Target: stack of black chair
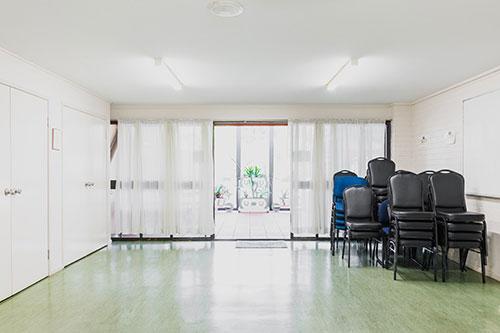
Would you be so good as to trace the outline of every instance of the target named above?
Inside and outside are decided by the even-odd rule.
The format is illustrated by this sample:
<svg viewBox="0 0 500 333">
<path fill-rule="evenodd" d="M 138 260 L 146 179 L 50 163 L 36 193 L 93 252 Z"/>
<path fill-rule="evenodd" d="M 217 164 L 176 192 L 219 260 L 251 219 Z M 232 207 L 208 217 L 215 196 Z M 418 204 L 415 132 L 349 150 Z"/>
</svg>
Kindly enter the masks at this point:
<svg viewBox="0 0 500 333">
<path fill-rule="evenodd" d="M 383 255 L 382 264 L 387 267 L 388 263 L 385 259 L 388 250 L 393 253 L 394 280 L 396 278 L 398 265 L 398 256 L 407 249 L 412 249 L 413 260 L 416 260 L 417 249 L 423 249 L 423 268 L 428 267 L 432 258 L 435 281 L 437 273 L 437 256 L 439 247 L 442 255 L 442 281 L 446 280 L 448 269 L 448 257 L 449 249 L 459 249 L 460 269 L 464 271 L 469 251 L 480 253 L 482 281 L 485 282 L 485 268 L 487 257 L 487 232 L 484 214 L 467 211 L 465 196 L 464 178 L 459 174 L 450 170 L 443 170 L 436 172 L 428 170 L 417 175 L 407 171 L 396 171 L 394 162 L 385 158 L 380 157 L 369 161 L 367 175 L 369 187 L 363 186 L 347 187 L 343 192 L 343 201 L 345 228 L 342 256 L 344 258 L 345 246 L 348 242 L 348 267 L 350 267 L 350 258 L 351 240 L 364 240 L 366 244 L 376 241 L 383 244 Z M 377 219 L 374 213 L 379 205 L 384 214 L 387 201 L 390 220 L 390 231 L 382 232 L 382 225 Z M 337 217 L 333 210 L 332 227 Z M 336 237 L 332 231 L 331 238 Z M 429 258 L 429 263 L 424 263 Z M 374 258 L 375 248 L 372 255 Z"/>
<path fill-rule="evenodd" d="M 381 237 L 381 224 L 375 221 L 373 214 L 373 203 L 374 197 L 371 188 L 364 186 L 345 188 L 344 195 L 344 205 L 346 232 L 344 234 L 342 253 L 342 258 L 344 258 L 346 239 L 348 243 L 348 267 L 350 267 L 350 262 L 351 240 L 364 240 L 367 245 L 374 239 Z M 370 253 L 372 260 L 375 254 Z"/>
<path fill-rule="evenodd" d="M 450 170 L 442 170 L 438 172 L 425 171 L 417 175 L 404 171 L 398 171 L 389 181 L 389 189 L 390 211 L 392 226 L 390 249 L 394 254 L 394 279 L 396 279 L 397 269 L 397 260 L 400 250 L 407 248 L 421 248 L 431 255 L 434 268 L 434 279 L 436 279 L 436 270 L 438 246 L 441 250 L 442 258 L 442 280 L 445 281 L 448 270 L 448 257 L 449 249 L 459 249 L 460 270 L 464 271 L 468 254 L 471 250 L 480 253 L 482 281 L 485 282 L 485 269 L 487 254 L 487 240 L 486 223 L 484 214 L 467 211 L 466 205 L 464 179 L 462 175 Z"/>
<path fill-rule="evenodd" d="M 356 173 L 348 170 L 342 170 L 335 173 L 333 177 L 333 185 L 331 219 L 330 229 L 331 247 L 331 251 L 333 256 L 335 253 L 335 247 L 337 244 L 338 239 L 340 230 L 345 230 L 344 214 L 344 210 L 343 193 L 344 187 L 340 188 L 339 179 L 343 177 L 357 177 Z"/>
<path fill-rule="evenodd" d="M 416 249 L 420 248 L 425 249 L 431 253 L 434 263 L 434 280 L 437 280 L 437 260 L 436 256 L 437 250 L 437 231 L 434 212 L 425 211 L 423 189 L 423 184 L 417 175 L 413 173 L 400 171 L 389 179 L 389 189 L 390 215 L 392 222 L 392 230 L 390 242 L 390 249 L 393 255 L 394 280 L 396 280 L 398 256 L 400 249 Z"/>
<path fill-rule="evenodd" d="M 475 250 L 480 253 L 482 278 L 483 284 L 485 281 L 485 270 L 487 251 L 486 224 L 484 214 L 468 212 L 466 206 L 465 195 L 464 178 L 459 174 L 450 170 L 441 170 L 430 177 L 430 185 L 433 211 L 436 217 L 438 224 L 438 237 L 443 259 L 443 282 L 445 281 L 448 268 L 448 252 L 450 248 L 458 248 L 460 252 L 460 267 L 463 272 L 465 269 L 465 264 L 469 250 Z"/>
<path fill-rule="evenodd" d="M 330 227 L 331 247 L 332 256 L 335 254 L 335 249 L 338 244 L 339 231 L 341 230 L 345 233 L 346 229 L 344 211 L 344 202 L 343 193 L 345 189 L 354 186 L 369 186 L 365 178 L 357 177 L 354 172 L 347 170 L 343 170 L 334 174 L 333 181 L 332 210 L 331 223 Z"/>
</svg>

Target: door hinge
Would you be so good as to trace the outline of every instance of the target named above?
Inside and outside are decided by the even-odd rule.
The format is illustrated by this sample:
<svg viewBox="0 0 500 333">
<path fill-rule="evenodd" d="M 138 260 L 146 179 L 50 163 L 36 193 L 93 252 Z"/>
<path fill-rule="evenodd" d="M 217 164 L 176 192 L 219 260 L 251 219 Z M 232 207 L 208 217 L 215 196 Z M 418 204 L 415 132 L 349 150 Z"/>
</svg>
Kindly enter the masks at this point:
<svg viewBox="0 0 500 333">
<path fill-rule="evenodd" d="M 47 258 L 50 259 L 50 250 L 47 250 Z"/>
</svg>

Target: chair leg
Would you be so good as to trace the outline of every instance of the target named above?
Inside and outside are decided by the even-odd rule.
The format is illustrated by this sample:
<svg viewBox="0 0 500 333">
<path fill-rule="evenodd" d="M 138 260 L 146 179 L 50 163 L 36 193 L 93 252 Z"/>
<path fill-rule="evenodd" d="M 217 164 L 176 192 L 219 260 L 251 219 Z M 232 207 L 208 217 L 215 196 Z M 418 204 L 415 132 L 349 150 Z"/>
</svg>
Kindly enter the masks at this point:
<svg viewBox="0 0 500 333">
<path fill-rule="evenodd" d="M 460 248 L 459 251 L 459 267 L 460 271 L 464 272 L 463 271 L 462 269 L 463 265 L 463 253 L 464 249 L 462 248 Z"/>
<path fill-rule="evenodd" d="M 433 250 L 432 254 L 428 257 L 431 257 L 432 255 L 432 259 L 434 274 L 434 281 L 437 282 L 437 247 L 434 247 Z"/>
<path fill-rule="evenodd" d="M 350 268 L 350 261 L 351 255 L 350 257 L 351 247 L 351 240 L 349 235 L 348 238 L 348 268 Z"/>
<path fill-rule="evenodd" d="M 465 249 L 463 250 L 464 254 L 463 252 L 463 257 L 461 271 L 464 272 L 466 271 L 466 264 L 468 256 L 469 250 L 470 249 Z"/>
<path fill-rule="evenodd" d="M 377 243 L 377 242 L 373 241 L 375 240 L 370 239 L 370 243 L 371 257 L 370 257 L 372 261 L 372 265 L 376 266 L 375 257 L 375 247 Z"/>
<path fill-rule="evenodd" d="M 431 257 L 434 254 L 427 251 L 423 251 L 422 256 L 423 270 L 428 270 L 430 269 Z"/>
<path fill-rule="evenodd" d="M 330 238 L 331 252 L 332 256 L 335 256 L 335 241 L 336 243 L 335 234 L 335 229 L 334 225 L 332 225 L 330 234 Z"/>
<path fill-rule="evenodd" d="M 448 252 L 448 248 L 443 248 L 442 251 L 443 251 L 442 258 L 442 282 L 445 282 L 446 280 L 447 268 Z"/>
<path fill-rule="evenodd" d="M 484 248 L 484 241 L 480 251 L 481 253 L 481 267 L 482 281 L 483 285 L 486 281 L 485 276 L 485 272 L 486 256 L 486 252 Z"/>
<path fill-rule="evenodd" d="M 372 242 L 370 238 L 368 241 L 368 257 L 370 261 L 372 257 Z"/>
<path fill-rule="evenodd" d="M 382 266 L 383 268 L 387 268 L 386 257 L 387 259 L 387 254 L 388 240 L 384 237 L 382 240 Z"/>
<path fill-rule="evenodd" d="M 333 251 L 334 237 L 333 238 L 334 234 L 334 226 L 333 222 L 331 222 L 330 227 L 330 250 L 332 251 L 332 255 L 333 255 Z"/>
<path fill-rule="evenodd" d="M 336 231 L 336 245 L 338 250 L 338 244 L 339 240 L 338 242 L 339 237 L 339 233 L 340 231 L 338 228 Z"/>
<path fill-rule="evenodd" d="M 393 265 L 394 271 L 393 275 L 393 279 L 396 280 L 397 270 L 397 266 L 398 250 L 399 246 L 396 241 L 396 243 L 394 247 L 394 257 L 393 261 L 394 261 Z"/>
<path fill-rule="evenodd" d="M 465 265 L 464 262 L 465 249 L 461 248 L 459 250 L 459 268 L 461 272 L 464 272 L 465 269 L 464 268 Z"/>
<path fill-rule="evenodd" d="M 342 259 L 344 259 L 345 246 L 346 240 L 346 234 L 344 230 L 343 244 L 342 247 Z"/>
</svg>

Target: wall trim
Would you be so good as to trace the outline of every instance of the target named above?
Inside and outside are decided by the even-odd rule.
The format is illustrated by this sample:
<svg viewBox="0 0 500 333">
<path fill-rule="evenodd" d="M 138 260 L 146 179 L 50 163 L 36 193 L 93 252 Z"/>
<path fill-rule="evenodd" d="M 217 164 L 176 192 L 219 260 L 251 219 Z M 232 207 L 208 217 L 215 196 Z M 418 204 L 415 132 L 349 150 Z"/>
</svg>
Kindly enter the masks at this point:
<svg viewBox="0 0 500 333">
<path fill-rule="evenodd" d="M 21 56 L 6 49 L 0 45 L 0 51 L 24 63 L 29 66 L 50 76 L 54 78 L 62 81 L 70 85 L 75 88 L 79 89 L 93 97 L 101 100 L 104 102 L 111 104 L 111 102 L 106 98 L 105 98 L 94 91 L 90 89 L 85 87 L 78 83 L 58 74 L 39 65 L 33 62 L 26 59 Z"/>
<path fill-rule="evenodd" d="M 435 97 L 456 89 L 467 85 L 480 80 L 485 79 L 496 74 L 500 72 L 500 65 L 489 70 L 467 79 L 460 82 L 438 91 L 431 94 L 418 99 L 408 104 L 412 106 L 420 103 Z"/>
<path fill-rule="evenodd" d="M 358 109 L 389 108 L 394 104 L 333 104 L 321 103 L 287 104 L 129 104 L 111 103 L 111 110 L 128 110 L 132 109 L 137 110 L 167 110 L 190 109 L 203 107 L 203 108 L 207 109 L 250 108 L 281 109 L 295 110 L 307 107 L 326 110 L 331 109 Z"/>
<path fill-rule="evenodd" d="M 82 108 L 77 107 L 68 103 L 62 102 L 61 105 L 62 106 L 61 111 L 64 118 L 64 108 L 68 108 L 74 111 L 79 112 L 92 117 L 106 121 L 107 121 L 111 120 L 109 118 L 111 117 L 106 117 L 102 115 L 93 113 L 87 110 L 85 110 Z"/>
</svg>

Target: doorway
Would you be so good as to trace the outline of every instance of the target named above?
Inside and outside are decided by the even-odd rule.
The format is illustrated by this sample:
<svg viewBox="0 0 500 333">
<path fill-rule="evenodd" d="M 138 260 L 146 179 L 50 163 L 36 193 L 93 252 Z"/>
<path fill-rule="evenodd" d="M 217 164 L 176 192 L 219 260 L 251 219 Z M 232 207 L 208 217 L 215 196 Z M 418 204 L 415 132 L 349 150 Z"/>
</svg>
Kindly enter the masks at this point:
<svg viewBox="0 0 500 333">
<path fill-rule="evenodd" d="M 290 239 L 290 203 L 289 198 L 290 176 L 289 142 L 287 122 L 214 122 L 215 198 L 215 239 Z"/>
</svg>

